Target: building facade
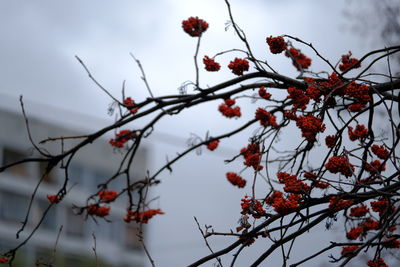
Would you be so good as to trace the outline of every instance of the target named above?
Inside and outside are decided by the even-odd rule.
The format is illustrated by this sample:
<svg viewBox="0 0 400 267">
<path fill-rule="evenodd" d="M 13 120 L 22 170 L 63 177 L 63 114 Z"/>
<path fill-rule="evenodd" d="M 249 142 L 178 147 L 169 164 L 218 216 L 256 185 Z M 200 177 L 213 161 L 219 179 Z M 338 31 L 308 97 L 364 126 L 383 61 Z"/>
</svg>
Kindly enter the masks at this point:
<svg viewBox="0 0 400 267">
<path fill-rule="evenodd" d="M 73 205 L 84 206 L 88 197 L 98 191 L 97 186 L 111 176 L 117 169 L 122 153 L 114 150 L 104 138 L 87 146 L 77 153 L 70 165 L 69 170 L 68 195 L 59 203 L 52 206 L 47 215 L 43 220 L 39 229 L 27 244 L 20 249 L 17 255 L 14 266 L 33 266 L 36 262 L 48 266 L 96 266 L 96 262 L 103 266 L 139 266 L 144 266 L 145 257 L 137 237 L 138 231 L 137 225 L 125 223 L 122 219 L 125 215 L 127 202 L 126 198 L 118 199 L 111 207 L 111 212 L 107 219 L 86 217 L 78 214 L 72 209 Z M 17 239 L 16 234 L 26 216 L 34 188 L 38 183 L 45 167 L 45 164 L 27 163 L 10 168 L 0 174 L 0 252 L 4 252 L 17 245 L 28 236 L 41 219 L 44 212 L 50 203 L 46 196 L 56 194 L 64 181 L 64 173 L 60 166 L 44 178 L 35 195 L 29 215 L 27 226 Z M 25 122 L 20 114 L 0 109 L 0 162 L 2 166 L 29 156 L 38 156 L 28 138 Z M 70 136 L 82 135 L 87 133 L 72 131 L 62 126 L 46 122 L 37 118 L 29 118 L 29 124 L 33 139 L 37 142 L 49 137 Z M 140 166 L 140 170 L 133 167 L 133 177 L 140 178 L 146 173 L 146 151 L 141 149 L 140 162 L 135 162 L 135 166 Z M 46 143 L 42 146 L 51 153 L 59 153 L 62 148 L 60 141 Z M 109 189 L 119 191 L 124 186 L 122 178 L 116 179 L 109 185 Z M 64 149 L 80 140 L 76 139 L 63 143 Z M 93 248 L 96 242 L 96 258 Z M 56 243 L 58 233 L 60 237 Z"/>
</svg>

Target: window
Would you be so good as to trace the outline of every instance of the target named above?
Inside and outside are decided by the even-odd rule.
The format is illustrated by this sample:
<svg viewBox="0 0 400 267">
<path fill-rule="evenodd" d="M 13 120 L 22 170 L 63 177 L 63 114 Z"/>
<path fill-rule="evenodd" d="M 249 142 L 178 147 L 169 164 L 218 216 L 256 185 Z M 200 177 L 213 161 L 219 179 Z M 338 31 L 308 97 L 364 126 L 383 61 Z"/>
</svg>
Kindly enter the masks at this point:
<svg viewBox="0 0 400 267">
<path fill-rule="evenodd" d="M 66 229 L 66 233 L 74 237 L 84 237 L 86 225 L 86 221 L 83 219 L 81 215 L 75 215 L 71 207 L 67 207 L 66 210 L 67 216 Z"/>
<path fill-rule="evenodd" d="M 5 147 L 3 150 L 3 154 L 2 163 L 3 166 L 9 164 L 10 164 L 23 159 L 27 156 L 23 153 L 19 151 Z M 10 168 L 7 169 L 8 172 L 18 176 L 28 176 L 29 174 L 29 170 L 28 166 L 25 162 L 24 164 L 19 164 Z"/>
<path fill-rule="evenodd" d="M 2 191 L 0 194 L 0 200 L 2 204 L 0 207 L 0 218 L 7 221 L 22 222 L 25 218 L 28 207 L 29 202 L 29 198 L 26 196 L 10 192 Z"/>
<path fill-rule="evenodd" d="M 111 230 L 111 234 L 110 239 L 116 243 L 120 244 L 124 242 L 123 241 L 125 237 L 124 229 L 127 223 L 122 220 L 121 218 L 117 218 L 110 224 Z"/>
<path fill-rule="evenodd" d="M 114 222 L 110 223 L 106 221 L 101 218 L 96 218 L 97 223 L 93 221 L 92 224 L 92 231 L 90 232 L 93 232 L 97 238 L 102 239 L 110 239 L 111 237 L 114 233 L 111 232 L 111 227 Z"/>
<path fill-rule="evenodd" d="M 48 230 L 55 230 L 57 226 L 57 209 L 56 211 L 57 206 L 53 205 L 47 213 L 41 224 L 42 228 Z M 49 202 L 44 200 L 37 201 L 35 216 L 37 221 L 37 222 L 41 219 L 44 213 L 48 207 L 49 206 Z"/>
<path fill-rule="evenodd" d="M 98 185 L 106 182 L 107 179 L 110 178 L 111 174 L 97 169 L 87 169 L 87 179 L 88 189 L 91 191 L 97 191 L 98 189 Z"/>
<path fill-rule="evenodd" d="M 139 229 L 137 225 L 126 224 L 125 233 L 125 243 L 127 248 L 130 249 L 135 250 L 139 250 L 141 249 L 141 245 L 139 241 L 138 235 L 139 233 Z"/>
<path fill-rule="evenodd" d="M 46 175 L 45 176 L 43 179 L 44 182 L 48 184 L 56 184 L 57 182 L 57 177 L 55 169 L 54 168 L 51 172 Z M 40 162 L 38 165 L 38 176 L 40 179 L 45 172 L 48 164 L 47 162 Z"/>
<path fill-rule="evenodd" d="M 68 173 L 69 179 L 68 184 L 69 182 L 69 187 L 73 186 L 75 191 L 76 188 L 79 188 L 79 190 L 84 190 L 86 177 L 85 176 L 85 170 L 83 166 L 79 164 L 75 163 L 73 163 L 69 165 Z"/>
</svg>

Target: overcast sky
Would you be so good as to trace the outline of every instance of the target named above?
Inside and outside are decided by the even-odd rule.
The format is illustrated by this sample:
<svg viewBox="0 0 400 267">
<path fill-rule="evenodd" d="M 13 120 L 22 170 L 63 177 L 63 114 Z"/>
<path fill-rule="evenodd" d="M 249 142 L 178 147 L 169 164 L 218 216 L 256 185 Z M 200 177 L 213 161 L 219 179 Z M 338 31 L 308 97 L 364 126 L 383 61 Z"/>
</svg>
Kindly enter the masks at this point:
<svg viewBox="0 0 400 267">
<path fill-rule="evenodd" d="M 196 41 L 181 30 L 181 21 L 191 16 L 198 16 L 208 22 L 210 26 L 202 39 L 200 57 L 233 48 L 244 48 L 231 29 L 225 30 L 228 14 L 223 0 L 163 0 L 129 1 L 80 0 L 58 1 L 51 0 L 33 1 L 0 1 L 0 79 L 1 105 L 10 109 L 18 110 L 18 96 L 22 94 L 27 103 L 28 113 L 78 128 L 85 124 L 85 130 L 92 130 L 112 120 L 107 114 L 107 106 L 112 101 L 93 84 L 75 58 L 75 54 L 82 59 L 99 82 L 119 99 L 122 82 L 126 79 L 126 94 L 139 101 L 144 99 L 148 94 L 140 78 L 140 72 L 128 53 L 133 53 L 142 63 L 154 95 L 177 94 L 179 85 L 188 80 L 194 80 L 193 57 Z M 152 194 L 161 196 L 159 206 L 167 213 L 150 223 L 148 244 L 154 260 L 161 266 L 185 266 L 208 253 L 192 217 L 196 215 L 202 224 L 211 224 L 221 231 L 236 227 L 240 209 L 240 199 L 246 193 L 228 185 L 224 176 L 226 171 L 240 169 L 240 165 L 224 166 L 223 161 L 246 144 L 248 136 L 241 136 L 234 141 L 223 144 L 220 152 L 212 153 L 206 152 L 201 156 L 192 156 L 177 165 L 172 175 L 163 175 L 163 182 Z M 256 55 L 261 59 L 266 59 L 281 73 L 294 77 L 296 73 L 287 57 L 270 55 L 264 38 L 271 35 L 289 34 L 310 42 L 328 59 L 335 63 L 344 54 L 351 50 L 356 57 L 362 55 L 369 47 L 361 42 L 358 36 L 348 30 L 343 12 L 345 1 L 320 1 L 316 0 L 292 1 L 231 0 L 231 4 L 236 21 L 246 33 Z M 185 112 L 178 117 L 165 119 L 156 130 L 156 134 L 162 132 L 182 137 L 182 144 L 157 143 L 157 137 L 151 141 L 151 168 L 161 165 L 165 159 L 165 154 L 173 155 L 185 147 L 184 140 L 193 132 L 203 137 L 208 129 L 215 135 L 237 125 L 237 121 L 230 121 L 219 117 L 216 110 L 219 103 L 215 102 L 193 112 Z M 220 58 L 224 69 L 217 73 L 200 72 L 201 86 L 211 85 L 234 77 L 226 68 L 233 55 Z M 245 266 L 253 253 L 238 258 L 238 266 Z M 314 60 L 312 70 L 328 69 L 320 61 Z M 245 105 L 242 110 L 252 115 L 256 106 Z M 225 238 L 211 243 L 218 248 L 227 244 Z M 298 45 L 309 57 L 316 58 L 310 49 Z M 263 245 L 254 247 L 259 251 Z"/>
</svg>

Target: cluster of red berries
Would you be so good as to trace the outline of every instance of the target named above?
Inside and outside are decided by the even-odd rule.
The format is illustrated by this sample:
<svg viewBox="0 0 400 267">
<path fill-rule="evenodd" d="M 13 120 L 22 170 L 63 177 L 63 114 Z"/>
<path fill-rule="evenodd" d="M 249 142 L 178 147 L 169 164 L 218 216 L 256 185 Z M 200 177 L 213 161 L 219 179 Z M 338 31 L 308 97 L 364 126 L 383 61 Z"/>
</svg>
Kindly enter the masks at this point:
<svg viewBox="0 0 400 267">
<path fill-rule="evenodd" d="M 258 91 L 259 96 L 266 100 L 269 100 L 270 99 L 272 95 L 266 91 L 265 87 L 263 86 L 261 86 Z"/>
<path fill-rule="evenodd" d="M 291 175 L 285 172 L 279 172 L 277 175 L 278 181 L 286 186 L 283 188 L 285 192 L 289 193 L 298 194 L 302 194 L 310 192 L 311 188 L 311 187 L 300 180 L 298 179 L 296 175 Z"/>
<path fill-rule="evenodd" d="M 355 103 L 348 105 L 347 108 L 349 111 L 354 112 L 358 112 L 365 108 L 366 106 L 366 104 L 364 103 Z"/>
<path fill-rule="evenodd" d="M 276 127 L 277 125 L 276 121 L 276 117 L 277 116 L 273 115 L 264 109 L 263 108 L 259 108 L 256 110 L 255 117 L 258 121 L 259 120 L 261 125 L 265 127 L 269 126 Z"/>
<path fill-rule="evenodd" d="M 384 261 L 382 258 L 378 258 L 374 260 L 369 260 L 367 263 L 368 266 L 371 267 L 389 267 Z"/>
<path fill-rule="evenodd" d="M 359 223 L 357 227 L 355 227 L 351 228 L 349 232 L 346 233 L 346 238 L 350 240 L 355 240 L 359 238 L 363 238 L 367 235 L 368 231 L 374 230 L 378 230 L 380 227 L 380 226 L 379 222 L 370 218 L 366 218 L 363 222 Z"/>
<path fill-rule="evenodd" d="M 240 176 L 233 172 L 229 172 L 225 174 L 227 179 L 231 184 L 240 188 L 244 188 L 246 184 L 246 180 L 244 179 Z"/>
<path fill-rule="evenodd" d="M 249 70 L 249 63 L 246 59 L 236 58 L 233 61 L 232 60 L 228 66 L 229 70 L 230 68 L 233 74 L 240 76 L 244 74 L 242 73 Z"/>
<path fill-rule="evenodd" d="M 366 163 L 365 166 L 365 170 L 370 173 L 373 174 L 377 174 L 382 172 L 386 170 L 386 165 L 381 163 L 379 160 L 374 160 L 369 163 Z"/>
<path fill-rule="evenodd" d="M 353 173 L 355 169 L 354 167 L 349 161 L 348 157 L 344 156 L 332 156 L 325 165 L 326 169 L 332 173 L 337 174 L 335 173 L 340 173 L 348 177 L 352 176 Z"/>
<path fill-rule="evenodd" d="M 115 147 L 119 148 L 123 148 L 125 144 L 125 143 L 134 138 L 138 136 L 137 135 L 136 131 L 124 130 L 120 130 L 119 132 L 115 134 L 115 138 L 113 138 L 109 140 L 109 144 Z"/>
<path fill-rule="evenodd" d="M 328 78 L 327 80 L 321 81 L 316 81 L 312 78 L 306 77 L 308 78 L 304 78 L 304 80 L 307 84 L 308 86 L 306 90 L 306 95 L 310 98 L 317 102 L 319 102 L 322 95 L 328 95 L 332 88 L 334 88 L 338 85 L 340 85 L 336 83 L 341 82 L 341 81 L 337 75 L 335 74 L 337 73 L 332 73 Z"/>
<path fill-rule="evenodd" d="M 365 231 L 373 230 L 377 230 L 380 229 L 380 223 L 377 221 L 370 218 L 366 218 L 359 226 L 363 227 Z"/>
<path fill-rule="evenodd" d="M 368 135 L 368 129 L 362 124 L 358 124 L 353 132 L 353 127 L 349 126 L 348 127 L 348 131 L 349 139 L 352 141 L 365 139 Z"/>
<path fill-rule="evenodd" d="M 326 128 L 321 119 L 316 117 L 312 115 L 309 115 L 305 116 L 299 116 L 297 119 L 296 123 L 297 127 L 301 129 L 302 133 L 302 136 L 311 142 L 315 142 L 316 140 L 316 135 L 320 132 L 324 132 Z"/>
<path fill-rule="evenodd" d="M 241 154 L 244 158 L 245 159 L 244 164 L 245 165 L 250 167 L 250 166 L 254 168 L 254 170 L 258 170 L 258 171 L 263 169 L 263 167 L 264 166 L 260 165 L 261 159 L 261 155 L 260 148 L 259 144 L 254 143 L 250 143 L 246 148 L 242 148 L 240 152 Z"/>
<path fill-rule="evenodd" d="M 361 206 L 354 207 L 350 209 L 350 216 L 355 217 L 364 217 L 369 211 L 368 207 L 365 205 L 359 205 Z"/>
<path fill-rule="evenodd" d="M 215 72 L 220 70 L 220 64 L 218 63 L 213 59 L 208 57 L 209 56 L 204 56 L 203 61 L 206 70 L 211 72 Z"/>
<path fill-rule="evenodd" d="M 9 259 L 6 257 L 0 257 L 0 263 L 8 263 Z"/>
<path fill-rule="evenodd" d="M 370 87 L 364 84 L 357 84 L 357 83 L 353 81 L 345 87 L 345 95 L 346 95 L 353 98 L 362 103 L 366 103 L 371 101 L 371 97 L 370 97 L 369 93 L 371 89 Z"/>
<path fill-rule="evenodd" d="M 342 247 L 341 255 L 344 257 L 351 257 L 355 256 L 355 251 L 359 249 L 361 247 L 357 245 L 353 245 L 355 246 L 346 246 Z"/>
<path fill-rule="evenodd" d="M 327 137 L 326 135 L 325 142 L 325 143 L 328 148 L 332 148 L 335 146 L 336 142 L 335 139 L 336 141 L 336 135 L 328 135 Z"/>
<path fill-rule="evenodd" d="M 47 195 L 47 199 L 48 199 L 50 203 L 52 203 L 56 204 L 60 202 L 61 200 L 61 198 L 57 195 Z"/>
<path fill-rule="evenodd" d="M 336 212 L 341 210 L 346 209 L 353 205 L 354 203 L 353 201 L 349 200 L 340 199 L 340 198 L 336 196 L 332 196 L 330 199 L 329 204 L 329 209 Z"/>
<path fill-rule="evenodd" d="M 230 118 L 236 117 L 240 117 L 241 115 L 240 107 L 238 106 L 236 106 L 234 107 L 236 101 L 233 99 L 228 98 L 230 99 L 225 99 L 223 104 L 219 105 L 218 109 L 225 117 Z"/>
<path fill-rule="evenodd" d="M 297 194 L 289 194 L 285 197 L 283 193 L 279 191 L 274 191 L 271 196 L 267 197 L 265 201 L 265 203 L 273 207 L 275 211 L 276 212 L 281 215 L 289 214 L 291 212 L 296 211 L 301 201 L 301 195 Z"/>
<path fill-rule="evenodd" d="M 261 202 L 252 198 L 248 198 L 248 196 L 246 196 L 240 200 L 242 201 L 241 206 L 242 209 L 241 214 L 245 215 L 247 214 L 251 215 L 255 218 L 259 218 L 264 215 L 266 214 L 266 213 L 262 206 Z"/>
<path fill-rule="evenodd" d="M 125 216 L 124 221 L 128 223 L 132 221 L 134 221 L 138 223 L 148 223 L 149 220 L 156 215 L 166 214 L 159 209 L 152 209 L 142 212 L 133 212 L 132 210 L 128 210 L 127 213 L 126 218 Z"/>
<path fill-rule="evenodd" d="M 292 120 L 297 121 L 298 118 L 295 111 L 293 110 L 284 110 L 283 115 L 284 117 L 290 119 L 288 120 Z"/>
<path fill-rule="evenodd" d="M 191 17 L 186 20 L 182 21 L 182 27 L 184 31 L 192 37 L 200 37 L 204 31 L 205 32 L 208 28 L 208 23 L 203 20 L 198 18 L 199 17 Z"/>
<path fill-rule="evenodd" d="M 137 113 L 138 109 L 139 108 L 135 107 L 136 103 L 135 102 L 131 97 L 128 97 L 124 99 L 124 104 L 128 110 L 129 110 L 131 114 L 133 114 Z"/>
<path fill-rule="evenodd" d="M 349 53 L 345 55 L 342 55 L 342 59 L 341 60 L 342 64 L 339 65 L 339 69 L 343 72 L 347 71 L 354 68 L 358 68 L 361 67 L 360 63 L 358 59 L 350 57 L 352 56 L 352 54 L 350 50 Z"/>
<path fill-rule="evenodd" d="M 293 87 L 289 87 L 287 90 L 288 94 L 289 92 L 288 98 L 291 98 L 293 101 L 293 110 L 299 109 L 304 110 L 306 109 L 310 99 L 303 91 L 303 90 Z"/>
<path fill-rule="evenodd" d="M 118 193 L 116 191 L 112 190 L 102 190 L 98 192 L 99 197 L 102 202 L 109 203 L 114 201 L 118 195 Z"/>
<path fill-rule="evenodd" d="M 361 235 L 365 233 L 363 230 L 363 228 L 358 226 L 359 227 L 352 227 L 350 231 L 346 233 L 346 238 L 350 240 L 354 240 L 358 239 Z"/>
<path fill-rule="evenodd" d="M 371 204 L 371 207 L 374 212 L 378 212 L 381 217 L 385 212 L 390 213 L 394 211 L 394 207 L 393 206 L 389 206 L 389 203 L 387 199 L 381 199 L 377 201 L 373 201 L 369 204 Z"/>
<path fill-rule="evenodd" d="M 99 217 L 104 217 L 109 215 L 110 211 L 110 207 L 105 206 L 101 206 L 94 204 L 93 205 L 89 205 L 87 208 L 87 211 L 89 215 L 93 215 Z"/>
<path fill-rule="evenodd" d="M 294 66 L 295 66 L 297 70 L 306 69 L 311 65 L 312 60 L 306 56 L 297 49 L 293 48 L 290 48 L 289 51 L 286 51 L 285 54 L 288 57 L 292 58 L 293 67 Z"/>
<path fill-rule="evenodd" d="M 390 154 L 388 150 L 383 146 L 380 146 L 375 144 L 371 146 L 371 150 L 374 154 L 380 158 L 380 159 L 385 160 L 389 158 L 389 154 Z"/>
<path fill-rule="evenodd" d="M 274 54 L 278 54 L 286 50 L 287 46 L 287 45 L 283 37 L 280 36 L 274 37 L 271 36 L 266 38 L 266 41 L 269 46 L 270 51 Z"/>
<path fill-rule="evenodd" d="M 322 95 L 322 91 L 315 86 L 315 84 L 309 84 L 306 90 L 306 95 L 310 98 L 317 102 L 319 102 Z M 309 78 L 305 78 L 306 82 L 307 80 L 309 81 L 314 79 Z"/>
<path fill-rule="evenodd" d="M 209 149 L 211 151 L 215 150 L 218 146 L 220 141 L 218 140 L 212 140 L 214 141 L 210 141 L 207 145 L 207 149 Z"/>
</svg>

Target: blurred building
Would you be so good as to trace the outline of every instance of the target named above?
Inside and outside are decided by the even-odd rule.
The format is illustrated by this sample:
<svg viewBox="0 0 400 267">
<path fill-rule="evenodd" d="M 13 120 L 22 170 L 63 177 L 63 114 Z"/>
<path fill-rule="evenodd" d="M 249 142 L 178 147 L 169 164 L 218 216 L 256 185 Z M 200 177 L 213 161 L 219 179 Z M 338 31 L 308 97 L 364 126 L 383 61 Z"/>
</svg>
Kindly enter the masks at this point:
<svg viewBox="0 0 400 267">
<path fill-rule="evenodd" d="M 95 235 L 97 260 L 101 266 L 144 266 L 145 258 L 137 236 L 137 227 L 133 224 L 127 224 L 123 220 L 127 203 L 126 199 L 119 199 L 111 208 L 111 214 L 107 217 L 112 223 L 100 218 L 94 220 L 83 215 L 76 215 L 71 207 L 75 205 L 85 205 L 87 197 L 97 192 L 97 185 L 112 175 L 118 166 L 122 153 L 113 150 L 105 139 L 94 142 L 80 151 L 74 158 L 70 165 L 69 172 L 70 178 L 67 197 L 60 203 L 53 206 L 32 239 L 18 251 L 15 266 L 33 266 L 36 261 L 46 264 L 53 263 L 53 266 L 96 266 L 96 259 L 93 249 Z M 34 163 L 16 165 L 0 174 L 0 252 L 4 252 L 21 242 L 28 235 L 41 219 L 43 214 L 49 203 L 46 196 L 56 194 L 64 180 L 63 170 L 59 166 L 47 176 L 39 187 L 29 214 L 29 221 L 19 240 L 16 239 L 16 233 L 26 215 L 33 191 L 39 180 L 45 165 Z M 28 156 L 38 156 L 28 139 L 25 122 L 21 114 L 0 109 L 0 162 L 2 166 Z M 28 115 L 31 132 L 35 142 L 51 137 L 83 135 L 88 133 L 75 132 L 65 128 L 61 120 L 59 125 L 49 123 Z M 146 167 L 145 151 L 141 150 L 140 162 L 136 162 L 142 169 L 133 171 L 134 177 L 143 177 Z M 62 149 L 61 143 L 57 141 L 48 143 L 40 146 L 53 153 L 59 153 Z M 109 189 L 118 190 L 123 187 L 122 177 L 110 183 Z M 76 139 L 64 142 L 64 149 L 80 140 Z M 56 238 L 62 226 L 61 235 L 56 245 Z"/>
</svg>

